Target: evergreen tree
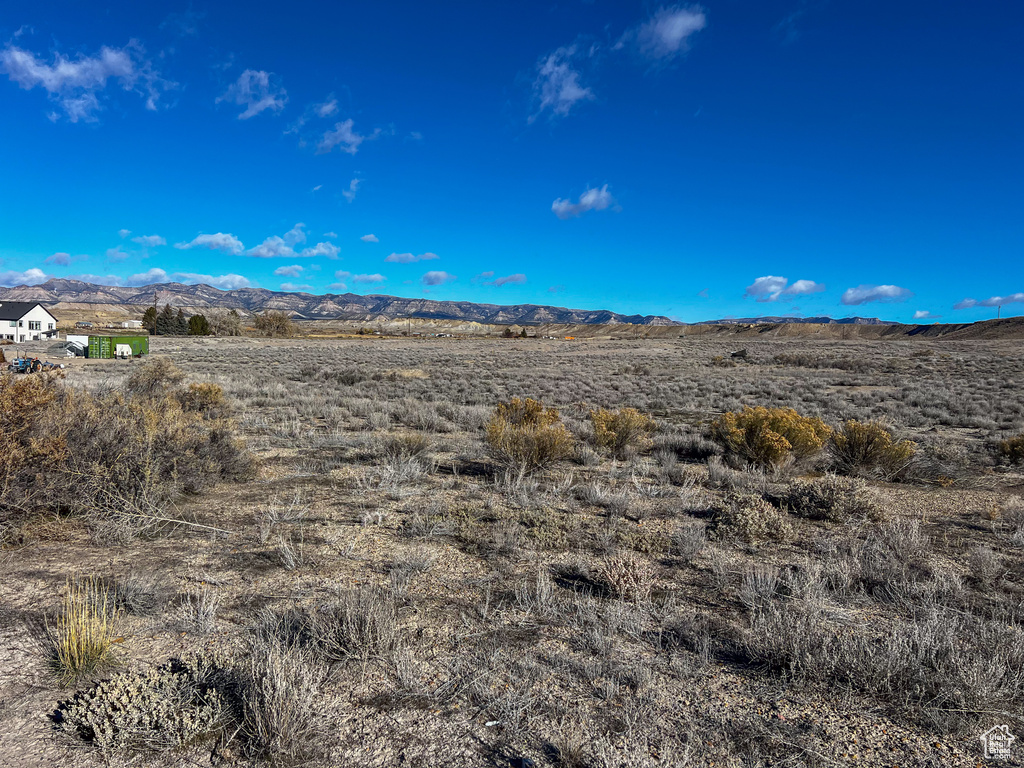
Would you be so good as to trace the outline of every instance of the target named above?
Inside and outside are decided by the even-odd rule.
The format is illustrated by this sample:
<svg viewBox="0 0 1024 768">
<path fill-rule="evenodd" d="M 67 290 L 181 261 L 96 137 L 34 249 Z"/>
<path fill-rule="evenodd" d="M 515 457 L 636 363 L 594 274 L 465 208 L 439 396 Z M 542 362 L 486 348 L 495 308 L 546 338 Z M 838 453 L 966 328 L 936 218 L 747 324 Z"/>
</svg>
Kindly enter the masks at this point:
<svg viewBox="0 0 1024 768">
<path fill-rule="evenodd" d="M 155 333 L 158 335 L 170 335 L 174 333 L 176 328 L 176 320 L 173 310 L 169 304 L 165 304 L 164 308 L 159 312 L 155 325 Z"/>
<path fill-rule="evenodd" d="M 210 335 L 211 331 L 209 323 L 206 317 L 201 314 L 191 316 L 188 323 L 188 334 L 191 335 L 201 336 Z"/>
<path fill-rule="evenodd" d="M 174 332 L 177 335 L 187 335 L 189 331 L 189 323 L 182 309 L 179 308 L 175 319 Z"/>
<path fill-rule="evenodd" d="M 158 315 L 156 307 L 152 306 L 145 311 L 143 318 L 143 327 L 151 333 L 155 333 Z"/>
</svg>

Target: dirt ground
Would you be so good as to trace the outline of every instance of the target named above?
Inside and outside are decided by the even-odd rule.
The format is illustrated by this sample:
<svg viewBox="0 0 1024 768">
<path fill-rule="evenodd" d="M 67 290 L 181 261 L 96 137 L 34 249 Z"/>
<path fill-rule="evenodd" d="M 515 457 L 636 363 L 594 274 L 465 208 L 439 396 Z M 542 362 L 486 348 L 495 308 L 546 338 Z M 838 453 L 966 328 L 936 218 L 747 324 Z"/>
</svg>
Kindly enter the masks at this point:
<svg viewBox="0 0 1024 768">
<path fill-rule="evenodd" d="M 1024 670 L 1012 668 L 1024 639 L 1024 475 L 998 458 L 998 442 L 1024 431 L 1024 362 L 1018 342 L 695 338 L 564 342 L 545 340 L 153 338 L 152 353 L 169 356 L 192 380 L 218 383 L 233 404 L 238 430 L 259 462 L 256 478 L 180 499 L 163 512 L 173 523 L 159 536 L 112 542 L 88 520 L 39 516 L 0 554 L 0 763 L 15 768 L 42 766 L 247 764 L 246 756 L 205 743 L 176 753 L 107 753 L 55 730 L 52 714 L 76 690 L 57 687 L 46 658 L 43 626 L 57 614 L 67 580 L 88 576 L 145 582 L 154 609 L 120 615 L 117 671 L 145 671 L 192 651 L 243 653 L 249 637 L 290 611 L 312 611 L 370 587 L 394 610 L 395 641 L 354 660 L 332 660 L 316 683 L 318 744 L 299 764 L 340 766 L 985 766 L 979 735 L 1002 723 L 1024 739 Z M 731 461 L 706 438 L 710 419 L 746 405 L 789 407 L 838 427 L 846 420 L 879 421 L 917 446 L 913 467 L 900 477 L 841 480 L 854 512 L 837 520 L 800 516 L 788 500 L 801 482 L 827 482 L 828 458 L 768 473 Z M 520 395 L 554 406 L 579 445 L 571 457 L 523 477 L 504 472 L 487 448 L 483 430 L 497 404 Z M 589 411 L 630 406 L 653 416 L 659 427 L 647 442 L 617 457 L 595 446 Z M 94 390 L 119 386 L 139 362 L 64 359 L 53 343 L 19 345 L 18 351 L 66 364 L 66 385 Z M 721 525 L 718 510 L 756 498 L 782 520 L 766 537 L 737 536 Z M 197 621 L 193 607 L 200 596 L 216 607 L 208 622 Z"/>
</svg>

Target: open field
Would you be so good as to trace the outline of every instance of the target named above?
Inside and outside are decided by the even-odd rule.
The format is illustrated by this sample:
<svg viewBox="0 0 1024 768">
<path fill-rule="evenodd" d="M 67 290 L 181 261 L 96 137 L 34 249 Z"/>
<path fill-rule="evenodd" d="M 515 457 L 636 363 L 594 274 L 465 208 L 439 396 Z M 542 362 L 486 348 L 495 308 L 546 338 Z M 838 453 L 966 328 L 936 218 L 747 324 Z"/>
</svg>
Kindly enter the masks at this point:
<svg viewBox="0 0 1024 768">
<path fill-rule="evenodd" d="M 1018 341 L 825 340 L 711 333 L 684 338 L 555 342 L 537 340 L 153 338 L 152 352 L 170 357 L 192 381 L 220 385 L 256 464 L 253 478 L 177 496 L 159 508 L 164 526 L 38 511 L 7 520 L 0 558 L 0 754 L 6 766 L 127 764 L 218 765 L 255 761 L 332 766 L 974 766 L 983 763 L 978 736 L 998 724 L 1024 737 L 1024 473 L 997 454 L 999 442 L 1024 432 L 1024 360 Z M 828 452 L 768 470 L 745 466 L 708 437 L 711 419 L 746 406 L 788 407 L 838 428 L 845 420 L 880 421 L 917 449 L 899 473 L 832 476 Z M 114 674 L 136 674 L 127 688 L 177 658 L 197 680 L 175 707 L 215 710 L 216 670 L 230 670 L 246 716 L 228 729 L 213 715 L 196 714 L 174 753 L 139 722 L 133 738 L 95 739 L 57 706 Z M 116 604 L 115 664 L 60 687 L 45 646 L 70 585 L 92 576 Z M 488 448 L 485 430 L 498 403 L 526 396 L 558 409 L 573 443 L 564 458 L 523 473 Z M 589 412 L 632 407 L 655 418 L 657 431 L 613 452 L 599 444 Z M 72 360 L 64 384 L 100 395 L 121 388 L 140 362 Z M 17 349 L 42 356 L 49 346 L 25 344 Z"/>
</svg>

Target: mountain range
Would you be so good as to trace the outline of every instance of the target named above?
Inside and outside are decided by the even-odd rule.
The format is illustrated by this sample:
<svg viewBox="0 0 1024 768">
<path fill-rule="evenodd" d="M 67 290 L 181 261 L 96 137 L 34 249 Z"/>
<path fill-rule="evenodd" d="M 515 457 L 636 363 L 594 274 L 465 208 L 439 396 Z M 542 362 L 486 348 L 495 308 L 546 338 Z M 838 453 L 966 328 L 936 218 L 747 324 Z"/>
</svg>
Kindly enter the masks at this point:
<svg viewBox="0 0 1024 768">
<path fill-rule="evenodd" d="M 624 315 L 606 310 L 585 310 L 529 304 L 508 306 L 460 301 L 441 301 L 380 295 L 336 294 L 319 295 L 300 292 L 283 292 L 257 288 L 222 290 L 203 284 L 162 283 L 137 287 L 99 285 L 75 280 L 54 278 L 42 284 L 0 289 L 0 301 L 36 301 L 46 304 L 70 303 L 138 306 L 140 316 L 146 307 L 165 304 L 197 311 L 215 308 L 244 310 L 249 313 L 273 310 L 286 312 L 296 319 L 336 319 L 368 322 L 400 318 L 418 318 L 465 321 L 498 325 L 579 324 L 668 326 L 681 324 L 663 316 Z"/>
<path fill-rule="evenodd" d="M 100 285 L 76 280 L 55 278 L 41 284 L 0 289 L 0 301 L 37 301 L 51 306 L 61 304 L 117 305 L 128 309 L 137 307 L 140 315 L 146 307 L 169 305 L 197 312 L 212 309 L 235 309 L 250 313 L 273 310 L 286 312 L 295 319 L 360 321 L 365 322 L 411 318 L 471 322 L 494 325 L 539 325 L 543 324 L 672 326 L 685 324 L 664 316 L 650 315 L 625 315 L 605 310 L 585 310 L 532 304 L 503 305 L 397 297 L 384 295 L 326 294 L 275 291 L 259 288 L 224 290 L 203 284 L 162 283 L 136 287 Z M 761 316 L 704 321 L 697 325 L 787 324 L 897 325 L 877 318 L 851 317 L 837 319 L 822 317 Z"/>
</svg>

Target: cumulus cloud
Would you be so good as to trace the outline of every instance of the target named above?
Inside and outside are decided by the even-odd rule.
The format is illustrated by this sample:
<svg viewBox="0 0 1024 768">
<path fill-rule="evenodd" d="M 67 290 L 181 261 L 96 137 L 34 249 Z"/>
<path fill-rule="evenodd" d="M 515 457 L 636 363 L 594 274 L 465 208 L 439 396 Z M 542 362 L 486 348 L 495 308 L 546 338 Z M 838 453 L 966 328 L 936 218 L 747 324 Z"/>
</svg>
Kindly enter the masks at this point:
<svg viewBox="0 0 1024 768">
<path fill-rule="evenodd" d="M 891 303 L 903 302 L 913 296 L 912 292 L 905 288 L 893 285 L 860 285 L 854 288 L 847 289 L 840 298 L 843 305 L 859 305 L 872 302 Z"/>
<path fill-rule="evenodd" d="M 339 247 L 332 243 L 326 242 L 320 242 L 314 246 L 303 249 L 298 255 L 304 257 L 312 257 L 323 256 L 332 259 L 337 259 L 340 251 Z"/>
<path fill-rule="evenodd" d="M 385 262 L 404 264 L 413 263 L 428 260 L 434 260 L 440 257 L 436 254 L 431 252 L 427 252 L 422 254 L 402 253 L 393 253 L 385 258 Z"/>
<path fill-rule="evenodd" d="M 42 270 L 38 268 L 30 268 L 24 271 L 6 271 L 0 272 L 0 286 L 7 287 L 12 287 L 24 285 L 37 285 L 45 282 L 51 277 Z"/>
<path fill-rule="evenodd" d="M 141 286 L 171 282 L 170 278 L 167 272 L 160 268 L 152 268 L 144 272 L 131 275 L 124 279 L 123 284 L 129 286 Z"/>
<path fill-rule="evenodd" d="M 219 232 L 214 234 L 200 234 L 191 241 L 176 243 L 174 247 L 180 249 L 191 249 L 204 248 L 212 250 L 218 250 L 231 255 L 240 255 L 245 250 L 242 242 L 232 234 Z"/>
<path fill-rule="evenodd" d="M 785 297 L 818 293 L 826 290 L 824 285 L 811 280 L 800 279 L 789 285 L 788 278 L 776 276 L 764 276 L 756 279 L 745 291 L 744 297 L 752 297 L 761 302 L 773 302 Z"/>
<path fill-rule="evenodd" d="M 301 252 L 295 252 L 295 246 L 305 242 L 307 238 L 304 224 L 300 222 L 282 236 L 271 236 L 267 238 L 259 245 L 247 251 L 247 255 L 263 258 L 285 257 L 289 258 L 301 256 L 306 257 L 318 255 L 324 255 L 312 249 L 305 249 Z"/>
<path fill-rule="evenodd" d="M 350 183 L 348 190 L 342 191 L 342 195 L 350 204 L 355 199 L 357 191 L 360 185 L 362 180 L 357 178 L 353 178 Z"/>
<path fill-rule="evenodd" d="M 650 19 L 625 34 L 619 44 L 620 46 L 631 45 L 642 55 L 652 61 L 665 64 L 689 49 L 689 37 L 706 27 L 707 20 L 703 9 L 699 6 L 673 6 L 660 8 Z"/>
<path fill-rule="evenodd" d="M 338 236 L 337 232 L 330 231 L 329 232 L 325 232 L 323 236 L 325 237 L 332 238 L 337 238 Z"/>
<path fill-rule="evenodd" d="M 919 310 L 914 312 L 913 319 L 917 320 L 936 319 L 940 318 L 942 315 L 933 315 L 930 311 L 924 310 Z"/>
<path fill-rule="evenodd" d="M 365 242 L 376 243 L 380 242 L 377 236 L 373 234 L 368 234 L 360 237 L 361 240 Z"/>
<path fill-rule="evenodd" d="M 74 259 L 69 253 L 61 252 L 57 252 L 45 259 L 45 263 L 53 264 L 59 266 L 67 266 L 71 264 Z"/>
<path fill-rule="evenodd" d="M 127 237 L 127 236 L 131 234 L 131 231 L 127 229 L 121 229 L 118 231 L 118 235 L 123 239 Z"/>
<path fill-rule="evenodd" d="M 52 101 L 60 107 L 71 122 L 96 120 L 95 113 L 101 109 L 100 98 L 110 81 L 116 81 L 124 91 L 140 93 L 145 99 L 147 109 L 156 110 L 160 93 L 176 85 L 159 77 L 145 56 L 145 51 L 137 41 L 132 40 L 122 48 L 102 47 L 95 56 L 80 56 L 74 60 L 57 53 L 51 65 L 40 59 L 31 52 L 9 44 L 0 51 L 0 70 L 25 91 L 40 86 Z M 58 116 L 53 112 L 51 119 L 56 120 Z"/>
<path fill-rule="evenodd" d="M 328 290 L 341 291 L 347 291 L 347 285 L 342 282 L 336 282 L 329 284 L 326 286 Z"/>
<path fill-rule="evenodd" d="M 251 283 L 246 277 L 232 273 L 218 276 L 190 273 L 175 273 L 171 276 L 174 280 L 188 284 L 205 284 L 223 290 L 233 290 L 250 287 Z"/>
<path fill-rule="evenodd" d="M 301 265 L 291 265 L 289 266 L 281 266 L 274 270 L 273 274 L 277 276 L 293 277 L 297 278 L 303 273 L 304 269 Z"/>
<path fill-rule="evenodd" d="M 586 212 L 593 210 L 604 210 L 617 203 L 608 189 L 608 185 L 604 184 L 601 188 L 589 188 L 579 196 L 578 201 L 574 203 L 568 199 L 556 199 L 552 204 L 551 209 L 557 217 L 564 220 L 580 216 Z"/>
<path fill-rule="evenodd" d="M 312 285 L 302 284 L 295 284 L 288 282 L 281 284 L 280 288 L 282 291 L 297 292 L 312 290 Z"/>
<path fill-rule="evenodd" d="M 577 103 L 595 99 L 594 93 L 580 82 L 581 74 L 578 70 L 578 51 L 576 46 L 565 46 L 558 49 L 540 60 L 537 65 L 537 73 L 533 85 L 534 99 L 537 106 L 536 111 L 529 119 L 530 123 L 546 111 L 558 116 L 567 116 Z"/>
<path fill-rule="evenodd" d="M 247 69 L 224 93 L 216 99 L 216 103 L 225 102 L 246 107 L 237 117 L 243 120 L 248 119 L 266 110 L 280 112 L 287 102 L 287 93 L 284 88 L 271 79 L 272 73 Z"/>
<path fill-rule="evenodd" d="M 132 241 L 145 247 L 153 247 L 166 245 L 166 240 L 162 236 L 156 235 L 152 235 L 148 236 L 141 236 L 132 238 Z"/>
<path fill-rule="evenodd" d="M 361 135 L 353 130 L 354 122 L 351 118 L 335 124 L 334 129 L 324 133 L 317 145 L 316 154 L 328 154 L 336 147 L 341 151 L 352 155 L 356 154 L 361 144 L 368 139 L 372 140 L 380 134 L 380 130 L 376 129 L 371 135 Z"/>
<path fill-rule="evenodd" d="M 386 281 L 386 277 L 378 273 L 372 274 L 360 274 L 352 275 L 351 278 L 352 282 L 365 284 L 368 283 L 380 283 Z"/>
<path fill-rule="evenodd" d="M 445 271 L 429 271 L 422 276 L 421 281 L 424 286 L 434 286 L 441 285 L 456 280 L 456 276 L 450 274 Z"/>
<path fill-rule="evenodd" d="M 976 307 L 997 307 L 1008 304 L 1017 303 L 1024 303 L 1024 293 L 1019 292 L 1003 296 L 995 296 L 982 300 L 978 300 L 971 298 L 966 298 L 954 305 L 954 309 L 966 309 Z"/>
</svg>

